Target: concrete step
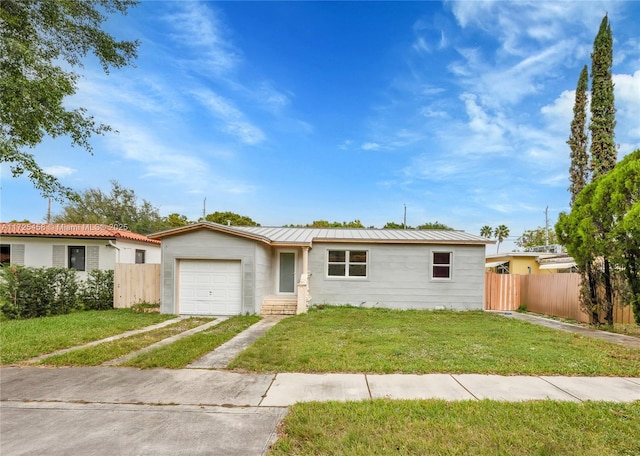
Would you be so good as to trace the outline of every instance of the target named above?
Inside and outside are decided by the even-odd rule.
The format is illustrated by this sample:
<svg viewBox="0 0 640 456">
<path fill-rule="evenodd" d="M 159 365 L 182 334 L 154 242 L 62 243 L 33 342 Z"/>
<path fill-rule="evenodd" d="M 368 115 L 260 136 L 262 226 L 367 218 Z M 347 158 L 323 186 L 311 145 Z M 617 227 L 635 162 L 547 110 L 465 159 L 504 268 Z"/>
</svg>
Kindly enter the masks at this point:
<svg viewBox="0 0 640 456">
<path fill-rule="evenodd" d="M 271 315 L 295 315 L 297 310 L 297 298 L 293 297 L 289 298 L 277 297 L 268 297 L 264 299 L 261 307 L 260 314 L 264 316 Z"/>
</svg>

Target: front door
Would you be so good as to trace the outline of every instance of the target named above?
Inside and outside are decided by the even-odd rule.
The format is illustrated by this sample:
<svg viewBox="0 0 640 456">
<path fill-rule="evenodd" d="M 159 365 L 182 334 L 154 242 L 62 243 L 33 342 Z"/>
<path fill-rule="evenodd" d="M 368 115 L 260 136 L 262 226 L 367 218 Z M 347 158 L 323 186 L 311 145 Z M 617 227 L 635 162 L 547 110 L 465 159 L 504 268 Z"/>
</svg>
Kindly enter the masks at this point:
<svg viewBox="0 0 640 456">
<path fill-rule="evenodd" d="M 279 252 L 279 266 L 278 289 L 278 293 L 291 294 L 295 292 L 295 262 L 296 256 L 294 252 Z"/>
</svg>

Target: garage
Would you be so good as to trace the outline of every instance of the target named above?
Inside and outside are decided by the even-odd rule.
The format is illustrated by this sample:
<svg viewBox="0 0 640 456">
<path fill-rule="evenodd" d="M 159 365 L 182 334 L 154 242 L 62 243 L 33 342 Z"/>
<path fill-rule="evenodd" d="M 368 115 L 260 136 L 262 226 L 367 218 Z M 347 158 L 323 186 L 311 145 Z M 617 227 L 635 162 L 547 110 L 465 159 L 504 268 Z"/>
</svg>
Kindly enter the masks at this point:
<svg viewBox="0 0 640 456">
<path fill-rule="evenodd" d="M 242 285 L 241 262 L 230 260 L 179 260 L 179 313 L 191 315 L 238 315 L 242 313 Z"/>
</svg>

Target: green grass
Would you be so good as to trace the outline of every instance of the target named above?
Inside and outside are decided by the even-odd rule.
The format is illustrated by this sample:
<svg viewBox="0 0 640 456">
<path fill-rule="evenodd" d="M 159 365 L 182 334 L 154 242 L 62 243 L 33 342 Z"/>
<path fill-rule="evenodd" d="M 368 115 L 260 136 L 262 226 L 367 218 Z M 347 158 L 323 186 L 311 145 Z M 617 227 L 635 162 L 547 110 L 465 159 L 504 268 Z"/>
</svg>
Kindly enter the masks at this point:
<svg viewBox="0 0 640 456">
<path fill-rule="evenodd" d="M 580 403 L 549 401 L 536 401 L 517 403 L 489 401 L 470 401 L 446 402 L 437 400 L 423 401 L 404 401 L 377 400 L 358 402 L 324 402 L 298 403 L 291 407 L 280 428 L 280 438 L 271 449 L 268 455 L 413 455 L 417 454 L 478 455 L 640 455 L 640 401 L 628 404 L 597 402 Z"/>
<path fill-rule="evenodd" d="M 254 315 L 233 317 L 217 325 L 196 334 L 186 337 L 166 346 L 160 347 L 141 354 L 122 364 L 122 365 L 148 369 L 149 368 L 181 368 L 200 358 L 258 321 L 260 317 Z"/>
<path fill-rule="evenodd" d="M 327 307 L 283 320 L 233 361 L 228 368 L 264 372 L 353 372 L 376 373 L 465 373 L 541 375 L 624 376 L 640 376 L 640 351 L 601 341 L 483 312 L 417 311 L 402 311 L 382 309 L 363 309 L 348 307 Z"/>
<path fill-rule="evenodd" d="M 88 311 L 56 316 L 21 320 L 6 320 L 0 322 L 0 345 L 1 349 L 0 358 L 2 364 L 12 364 L 44 354 L 81 344 L 115 335 L 123 332 L 155 324 L 176 317 L 172 315 L 163 315 L 156 313 L 135 313 L 127 309 L 116 309 L 104 311 Z"/>
<path fill-rule="evenodd" d="M 175 323 L 150 331 L 84 348 L 75 350 L 65 353 L 48 357 L 38 363 L 42 365 L 67 366 L 96 366 L 108 361 L 113 360 L 138 350 L 140 350 L 164 339 L 168 338 L 206 323 L 214 319 L 208 318 L 193 317 L 195 318 L 187 318 Z"/>
</svg>

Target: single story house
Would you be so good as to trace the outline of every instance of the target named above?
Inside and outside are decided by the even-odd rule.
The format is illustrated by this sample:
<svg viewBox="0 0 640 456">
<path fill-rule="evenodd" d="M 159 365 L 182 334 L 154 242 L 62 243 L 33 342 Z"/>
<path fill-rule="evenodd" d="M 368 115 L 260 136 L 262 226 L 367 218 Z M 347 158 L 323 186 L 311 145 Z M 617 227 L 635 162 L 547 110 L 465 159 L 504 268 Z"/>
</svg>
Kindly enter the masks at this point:
<svg viewBox="0 0 640 456">
<path fill-rule="evenodd" d="M 573 258 L 564 253 L 526 252 L 512 252 L 503 254 L 494 254 L 486 256 L 485 268 L 490 271 L 502 274 L 533 274 L 550 273 L 571 272 L 575 271 L 576 264 Z"/>
<path fill-rule="evenodd" d="M 460 231 L 434 230 L 334 229 L 275 227 L 245 227 L 227 226 L 209 222 L 202 222 L 153 234 L 149 238 L 162 240 L 161 287 L 161 312 L 177 314 L 230 315 L 250 313 L 275 314 L 294 314 L 306 311 L 309 305 L 323 304 L 408 309 L 483 309 L 485 270 L 485 247 L 495 241 Z"/>
<path fill-rule="evenodd" d="M 9 223 L 0 223 L 0 258 L 2 264 L 13 264 L 32 267 L 59 267 L 76 269 L 80 278 L 86 277 L 88 271 L 95 269 L 106 270 L 114 269 L 115 264 L 155 263 L 159 265 L 161 258 L 160 241 L 126 230 L 101 224 Z"/>
</svg>

